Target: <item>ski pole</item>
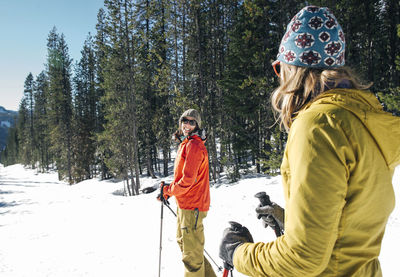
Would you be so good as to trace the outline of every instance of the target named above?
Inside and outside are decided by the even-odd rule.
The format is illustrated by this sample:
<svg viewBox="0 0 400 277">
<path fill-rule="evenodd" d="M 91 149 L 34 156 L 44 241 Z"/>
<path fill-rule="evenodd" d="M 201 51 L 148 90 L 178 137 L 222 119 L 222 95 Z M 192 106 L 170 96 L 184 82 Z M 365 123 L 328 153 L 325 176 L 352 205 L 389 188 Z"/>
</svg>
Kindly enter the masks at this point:
<svg viewBox="0 0 400 277">
<path fill-rule="evenodd" d="M 218 271 L 222 271 L 222 267 L 218 265 L 206 250 L 207 249 L 203 249 L 206 254 L 209 258 L 214 264 L 218 269 Z"/>
<path fill-rule="evenodd" d="M 173 214 L 176 218 L 177 216 L 177 215 L 172 209 L 169 205 L 168 202 L 163 203 L 166 205 Z"/>
<path fill-rule="evenodd" d="M 162 243 L 162 238 L 163 220 L 163 209 L 164 205 L 163 204 L 164 200 L 163 195 L 163 191 L 164 183 L 162 183 L 161 186 L 161 198 L 160 196 L 161 202 L 161 210 L 160 227 L 160 239 L 159 256 L 159 266 L 158 277 L 162 276 L 161 275 L 161 261 Z"/>
<path fill-rule="evenodd" d="M 223 277 L 227 277 L 229 272 L 229 269 L 225 268 L 224 267 L 223 276 Z"/>
<path fill-rule="evenodd" d="M 222 267 L 218 265 L 208 252 L 204 248 L 204 252 L 214 264 L 218 269 L 220 271 L 222 271 Z M 173 214 L 176 218 L 177 216 L 177 215 L 172 209 L 169 205 L 170 204 L 166 201 L 162 201 L 164 205 L 166 205 Z"/>
<path fill-rule="evenodd" d="M 224 262 L 224 267 L 223 276 L 221 277 L 228 277 L 229 272 L 231 272 L 231 276 L 233 276 L 232 269 L 233 271 L 233 268 Z"/>
<path fill-rule="evenodd" d="M 270 197 L 264 192 L 257 192 L 259 193 L 255 194 L 255 197 L 259 199 L 262 206 L 271 206 L 272 204 L 271 200 L 270 202 Z M 272 217 L 272 220 L 274 224 L 274 228 L 273 228 L 277 238 L 284 234 L 283 233 L 275 219 L 270 215 L 267 216 L 270 218 Z"/>
</svg>

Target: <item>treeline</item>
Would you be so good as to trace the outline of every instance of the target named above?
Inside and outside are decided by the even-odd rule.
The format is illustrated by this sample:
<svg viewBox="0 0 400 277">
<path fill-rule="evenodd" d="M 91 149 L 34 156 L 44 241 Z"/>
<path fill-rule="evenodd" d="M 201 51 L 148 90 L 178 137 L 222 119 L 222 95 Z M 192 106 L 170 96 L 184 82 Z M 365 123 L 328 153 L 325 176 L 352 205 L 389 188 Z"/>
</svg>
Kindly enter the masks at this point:
<svg viewBox="0 0 400 277">
<path fill-rule="evenodd" d="M 11 129 L 6 149 L 0 154 L 2 164 L 22 163 L 43 171 L 56 167 L 60 178 L 72 183 L 98 176 L 105 178 L 116 176 L 124 178 L 129 195 L 139 194 L 140 174 L 168 176 L 171 172 L 167 165 L 171 159 L 172 134 L 177 127 L 180 114 L 186 109 L 195 108 L 200 111 L 208 134 L 207 146 L 209 153 L 212 179 L 218 180 L 220 172 L 226 171 L 233 181 L 251 169 L 270 174 L 279 173 L 279 167 L 287 135 L 279 130 L 270 106 L 270 94 L 279 83 L 271 68 L 287 24 L 295 13 L 307 4 L 328 6 L 338 18 L 345 32 L 347 45 L 346 63 L 360 73 L 363 78 L 374 83 L 373 90 L 386 104 L 386 109 L 400 116 L 400 38 L 400 9 L 398 0 L 363 1 L 359 0 L 325 1 L 301 1 L 251 0 L 240 1 L 224 0 L 104 0 L 104 9 L 99 9 L 95 35 L 89 35 L 83 45 L 80 60 L 74 63 L 70 57 L 65 37 L 54 28 L 48 35 L 47 44 L 48 53 L 44 70 L 37 76 L 28 75 L 25 82 L 24 96 L 20 105 L 17 125 Z"/>
</svg>

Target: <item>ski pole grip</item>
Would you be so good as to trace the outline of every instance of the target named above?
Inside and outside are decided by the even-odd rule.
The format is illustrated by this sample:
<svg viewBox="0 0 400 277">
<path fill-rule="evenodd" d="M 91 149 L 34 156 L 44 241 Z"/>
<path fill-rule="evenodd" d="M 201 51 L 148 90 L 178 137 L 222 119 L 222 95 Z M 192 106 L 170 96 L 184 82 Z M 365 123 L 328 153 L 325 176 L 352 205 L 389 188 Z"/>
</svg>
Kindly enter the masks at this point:
<svg viewBox="0 0 400 277">
<path fill-rule="evenodd" d="M 161 181 L 160 188 L 161 186 L 160 193 L 160 198 L 163 203 L 166 199 L 164 198 L 164 194 L 163 189 L 164 191 L 165 182 L 163 181 Z"/>
<path fill-rule="evenodd" d="M 234 221 L 230 221 L 227 223 L 229 223 L 232 229 L 237 230 L 240 228 L 242 228 L 242 225 L 241 224 Z"/>
<path fill-rule="evenodd" d="M 271 203 L 270 198 L 263 190 L 263 192 L 259 192 L 255 194 L 255 197 L 259 199 L 261 204 L 262 204 L 262 206 L 272 205 L 272 201 Z"/>
<path fill-rule="evenodd" d="M 270 202 L 270 197 L 264 192 L 259 192 L 254 196 L 260 200 L 262 206 L 271 206 L 272 204 L 271 200 Z M 275 233 L 277 237 L 281 236 L 283 233 L 275 219 L 274 219 L 272 215 L 268 215 L 268 217 L 273 219 L 275 226 L 276 227 L 273 227 Z"/>
</svg>

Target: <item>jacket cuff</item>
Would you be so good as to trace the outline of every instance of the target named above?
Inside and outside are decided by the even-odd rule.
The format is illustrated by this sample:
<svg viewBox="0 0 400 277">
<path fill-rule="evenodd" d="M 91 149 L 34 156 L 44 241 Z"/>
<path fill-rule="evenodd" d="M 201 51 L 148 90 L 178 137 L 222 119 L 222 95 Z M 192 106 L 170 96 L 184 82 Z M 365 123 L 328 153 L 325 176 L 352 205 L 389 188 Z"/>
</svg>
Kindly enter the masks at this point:
<svg viewBox="0 0 400 277">
<path fill-rule="evenodd" d="M 243 257 L 245 256 L 244 253 L 246 251 L 247 245 L 252 244 L 250 243 L 242 243 L 234 250 L 233 257 L 232 259 L 234 267 L 240 272 L 240 270 L 239 270 L 244 262 Z"/>
</svg>

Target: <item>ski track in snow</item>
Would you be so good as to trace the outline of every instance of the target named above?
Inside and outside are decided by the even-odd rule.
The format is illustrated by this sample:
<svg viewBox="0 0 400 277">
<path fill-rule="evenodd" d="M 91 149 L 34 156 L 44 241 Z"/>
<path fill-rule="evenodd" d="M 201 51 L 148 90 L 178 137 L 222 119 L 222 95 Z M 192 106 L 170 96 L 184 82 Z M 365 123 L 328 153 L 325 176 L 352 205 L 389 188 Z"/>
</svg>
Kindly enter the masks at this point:
<svg viewBox="0 0 400 277">
<path fill-rule="evenodd" d="M 155 199 L 158 192 L 132 197 L 124 197 L 116 194 L 123 188 L 122 182 L 88 180 L 72 186 L 57 180 L 57 173 L 36 174 L 34 170 L 25 169 L 20 165 L 6 167 L 0 166 L 0 276 L 9 277 L 78 276 L 157 277 L 160 246 L 160 238 L 161 204 Z M 253 196 L 260 191 L 265 191 L 270 195 L 272 200 L 283 206 L 284 202 L 279 176 L 271 178 L 264 175 L 252 174 L 235 184 L 221 183 L 211 188 L 211 208 L 205 221 L 206 249 L 217 264 L 223 265 L 218 256 L 218 248 L 223 231 L 231 220 L 239 222 L 248 227 L 255 241 L 267 241 L 274 240 L 275 236 L 272 230 L 263 228 L 254 211 L 259 201 Z M 183 266 L 181 262 L 181 255 L 175 240 L 176 220 L 174 216 L 168 209 L 164 207 L 162 241 L 162 261 L 161 276 L 170 277 L 183 276 Z M 380 259 L 384 277 L 398 277 L 397 253 L 400 246 L 400 208 L 398 204 L 389 219 L 382 247 Z M 397 202 L 400 196 L 400 168 L 398 168 L 393 181 Z M 162 179 L 141 178 L 142 188 L 158 184 Z M 244 276 L 234 270 L 234 277 Z M 170 206 L 175 210 L 175 204 L 173 199 Z M 223 275 L 214 267 L 218 277 Z M 164 178 L 167 182 L 171 179 Z"/>
</svg>

